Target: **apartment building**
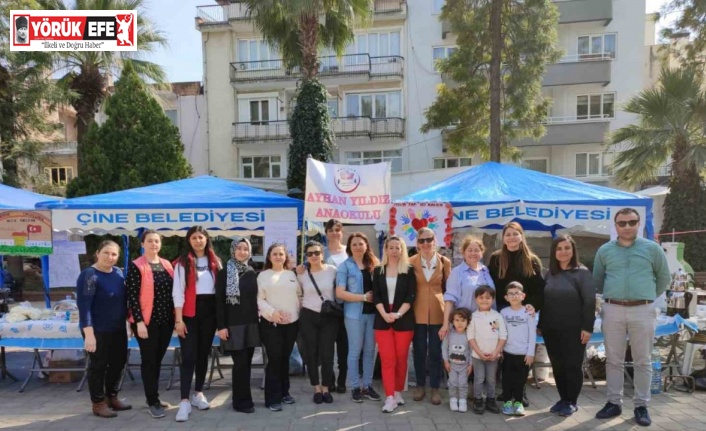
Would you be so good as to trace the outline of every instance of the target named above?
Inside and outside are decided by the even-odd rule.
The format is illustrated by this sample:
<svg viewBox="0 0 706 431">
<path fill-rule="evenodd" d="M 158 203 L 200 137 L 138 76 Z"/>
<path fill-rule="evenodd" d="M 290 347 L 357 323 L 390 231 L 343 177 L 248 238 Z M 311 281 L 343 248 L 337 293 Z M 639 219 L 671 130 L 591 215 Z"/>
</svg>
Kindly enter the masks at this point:
<svg viewBox="0 0 706 431">
<path fill-rule="evenodd" d="M 450 153 L 444 144 L 441 129 L 424 134 L 419 130 L 424 121 L 424 112 L 436 97 L 436 87 L 443 79 L 433 66 L 436 59 L 447 57 L 455 48 L 455 37 L 448 24 L 438 19 L 445 0 L 376 0 L 372 26 L 356 30 L 355 40 L 340 59 L 329 52 L 321 52 L 320 78 L 330 93 L 329 107 L 337 138 L 336 162 L 348 164 L 358 164 L 391 161 L 395 196 L 425 185 L 419 181 L 421 171 L 436 180 L 443 179 L 445 173 L 429 171 L 444 170 L 450 174 L 462 167 L 480 163 L 479 156 Z M 611 185 L 610 163 L 613 157 L 602 145 L 606 133 L 633 122 L 635 118 L 619 109 L 621 105 L 646 86 L 649 79 L 644 71 L 649 58 L 646 46 L 654 43 L 654 25 L 645 17 L 645 0 L 555 0 L 560 12 L 558 46 L 566 55 L 556 64 L 548 65 L 542 92 L 553 101 L 545 136 L 537 142 L 526 140 L 515 143 L 524 150 L 523 166 L 541 171 L 605 185 Z M 272 190 L 284 190 L 287 167 L 287 149 L 291 141 L 286 119 L 294 106 L 299 70 L 285 68 L 278 52 L 265 43 L 249 19 L 244 5 L 236 1 L 218 0 L 216 4 L 198 7 L 196 25 L 202 36 L 204 59 L 204 81 L 208 113 L 208 170 L 217 176 L 233 178 Z"/>
</svg>

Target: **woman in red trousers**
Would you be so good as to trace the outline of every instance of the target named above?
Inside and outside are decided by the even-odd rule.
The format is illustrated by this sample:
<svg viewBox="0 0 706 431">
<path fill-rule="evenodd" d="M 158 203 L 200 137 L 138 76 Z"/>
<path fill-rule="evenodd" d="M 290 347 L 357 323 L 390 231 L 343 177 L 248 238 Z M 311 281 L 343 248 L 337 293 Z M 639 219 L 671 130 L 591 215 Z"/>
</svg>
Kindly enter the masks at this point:
<svg viewBox="0 0 706 431">
<path fill-rule="evenodd" d="M 386 238 L 381 265 L 374 269 L 373 278 L 373 300 L 378 312 L 375 316 L 373 327 L 381 359 L 382 377 L 386 398 L 382 411 L 386 413 L 391 412 L 399 405 L 403 405 L 404 401 L 401 395 L 406 380 L 409 348 L 414 334 L 415 320 L 412 308 L 416 291 L 416 277 L 408 261 L 406 245 L 400 238 L 394 236 Z"/>
</svg>

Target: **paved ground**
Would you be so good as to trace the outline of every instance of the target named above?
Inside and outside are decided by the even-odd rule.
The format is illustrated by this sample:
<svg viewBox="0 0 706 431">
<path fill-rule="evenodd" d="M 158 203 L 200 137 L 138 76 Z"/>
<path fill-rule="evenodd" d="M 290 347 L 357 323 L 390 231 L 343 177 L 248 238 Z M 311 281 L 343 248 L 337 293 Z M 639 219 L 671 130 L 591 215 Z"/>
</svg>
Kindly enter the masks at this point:
<svg viewBox="0 0 706 431">
<path fill-rule="evenodd" d="M 334 404 L 315 405 L 311 399 L 312 394 L 306 378 L 292 377 L 292 394 L 297 400 L 296 404 L 285 407 L 285 411 L 274 413 L 264 408 L 262 392 L 259 388 L 263 372 L 260 368 L 254 372 L 253 383 L 256 413 L 248 415 L 234 412 L 230 407 L 229 372 L 224 380 L 216 381 L 206 393 L 213 407 L 208 411 L 195 411 L 187 423 L 175 423 L 174 418 L 178 401 L 178 389 L 164 390 L 168 375 L 163 373 L 162 400 L 172 404 L 165 419 L 151 419 L 146 410 L 141 382 L 126 380 L 121 396 L 134 405 L 133 411 L 121 412 L 116 419 L 100 419 L 91 415 L 87 391 L 75 392 L 76 384 L 53 384 L 34 378 L 24 393 L 17 393 L 20 385 L 8 379 L 0 380 L 0 429 L 56 431 L 67 430 L 175 430 L 198 429 L 237 430 L 349 430 L 362 431 L 385 430 L 415 431 L 438 430 L 618 430 L 639 429 L 632 420 L 632 403 L 628 401 L 623 416 L 609 421 L 598 421 L 593 417 L 606 401 L 601 381 L 597 390 L 585 385 L 580 401 L 581 409 L 572 418 L 561 418 L 548 413 L 548 408 L 556 401 L 556 392 L 549 379 L 540 390 L 528 387 L 528 396 L 532 403 L 525 418 L 512 418 L 487 413 L 481 416 L 470 413 L 451 413 L 448 407 L 446 394 L 442 406 L 434 406 L 428 402 L 413 402 L 410 392 L 405 394 L 407 403 L 391 414 L 381 413 L 382 402 L 353 403 L 347 395 L 334 395 Z M 672 390 L 668 393 L 655 396 L 650 409 L 653 420 L 652 430 L 706 430 L 706 393 L 686 394 Z M 19 377 L 23 377 L 31 361 L 30 353 L 9 351 L 8 356 L 9 370 Z M 627 396 L 631 396 L 631 389 L 626 389 Z M 375 386 L 380 388 L 380 382 L 376 381 Z"/>
</svg>

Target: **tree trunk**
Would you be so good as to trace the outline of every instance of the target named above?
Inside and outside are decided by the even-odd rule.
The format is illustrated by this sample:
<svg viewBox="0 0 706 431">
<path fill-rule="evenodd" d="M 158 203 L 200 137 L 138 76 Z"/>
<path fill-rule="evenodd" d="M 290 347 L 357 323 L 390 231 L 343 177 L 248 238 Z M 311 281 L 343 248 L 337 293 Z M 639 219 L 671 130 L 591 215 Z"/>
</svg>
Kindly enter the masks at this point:
<svg viewBox="0 0 706 431">
<path fill-rule="evenodd" d="M 301 20 L 301 30 L 299 40 L 302 56 L 302 72 L 304 80 L 310 80 L 317 76 L 319 67 L 318 50 L 318 17 L 315 15 L 302 15 Z"/>
<path fill-rule="evenodd" d="M 490 27 L 491 40 L 490 83 L 490 161 L 497 162 L 501 162 L 501 65 L 503 44 L 502 23 L 502 9 L 506 0 L 491 0 Z"/>
<path fill-rule="evenodd" d="M 104 79 L 98 68 L 88 67 L 83 67 L 79 75 L 75 75 L 71 81 L 70 88 L 80 96 L 71 103 L 77 113 L 77 139 L 78 143 L 77 152 L 77 166 L 79 176 L 83 169 L 85 161 L 85 155 L 86 149 L 83 142 L 86 134 L 91 124 L 95 122 L 95 115 L 105 96 L 104 89 Z"/>
</svg>

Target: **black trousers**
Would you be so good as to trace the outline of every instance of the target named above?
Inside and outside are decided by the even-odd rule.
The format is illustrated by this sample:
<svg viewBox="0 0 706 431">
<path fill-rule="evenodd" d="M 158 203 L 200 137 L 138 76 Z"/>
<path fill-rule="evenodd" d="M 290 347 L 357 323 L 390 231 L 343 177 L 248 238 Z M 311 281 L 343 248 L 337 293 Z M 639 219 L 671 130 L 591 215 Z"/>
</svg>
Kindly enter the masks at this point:
<svg viewBox="0 0 706 431">
<path fill-rule="evenodd" d="M 183 317 L 187 332 L 185 338 L 179 338 L 181 349 L 180 384 L 181 399 L 188 399 L 191 389 L 192 379 L 195 373 L 194 391 L 198 392 L 202 391 L 208 367 L 208 358 L 211 351 L 216 330 L 215 295 L 197 295 L 195 317 Z"/>
<path fill-rule="evenodd" d="M 583 385 L 583 373 L 582 366 L 585 354 L 585 350 L 586 346 L 580 342 L 580 336 L 581 332 L 580 328 L 566 328 L 558 330 L 542 328 L 542 333 L 552 368 L 558 392 L 562 401 L 566 401 L 576 404 Z"/>
<path fill-rule="evenodd" d="M 174 321 L 163 323 L 158 323 L 152 322 L 147 326 L 148 338 L 144 339 L 137 336 L 137 325 L 133 324 L 132 329 L 140 349 L 141 361 L 141 374 L 147 405 L 154 405 L 160 402 L 158 389 L 158 385 L 161 371 L 161 364 L 170 343 L 174 327 Z"/>
<path fill-rule="evenodd" d="M 303 346 L 304 346 L 303 356 L 307 369 L 311 385 L 314 386 L 321 384 L 326 387 L 330 387 L 334 384 L 333 375 L 334 345 L 338 332 L 338 323 L 339 319 L 335 317 L 324 316 L 306 308 L 302 308 L 300 313 L 299 324 L 300 335 L 304 340 Z M 321 380 L 319 373 L 319 363 L 321 366 Z"/>
<path fill-rule="evenodd" d="M 250 385 L 252 360 L 255 348 L 247 348 L 236 351 L 231 351 L 230 354 L 233 361 L 232 374 L 232 406 L 236 409 L 248 409 L 254 407 L 252 399 L 251 389 Z"/>
<path fill-rule="evenodd" d="M 345 386 L 348 369 L 347 361 L 348 355 L 348 339 L 343 317 L 336 318 L 338 327 L 335 343 L 336 349 L 336 354 L 338 365 L 338 371 L 339 373 L 337 381 L 337 386 Z M 332 382 L 336 381 L 335 375 L 332 375 Z"/>
<path fill-rule="evenodd" d="M 283 397 L 289 394 L 290 385 L 289 376 L 289 358 L 292 352 L 297 336 L 299 323 L 295 322 L 290 324 L 281 324 L 275 325 L 262 318 L 260 326 L 260 335 L 266 350 L 267 358 L 267 363 L 265 371 L 265 405 L 268 407 L 272 405 L 281 403 Z"/>
<path fill-rule="evenodd" d="M 87 377 L 91 402 L 96 403 L 104 401 L 106 396 L 113 396 L 117 395 L 120 381 L 127 359 L 127 331 L 125 329 L 115 332 L 99 332 L 94 334 L 96 341 L 96 351 L 88 354 L 90 360 Z"/>
<path fill-rule="evenodd" d="M 503 393 L 505 397 L 505 401 L 509 401 L 522 402 L 525 384 L 528 378 L 529 368 L 525 363 L 525 355 L 515 355 L 503 352 L 502 373 L 502 383 Z"/>
</svg>

